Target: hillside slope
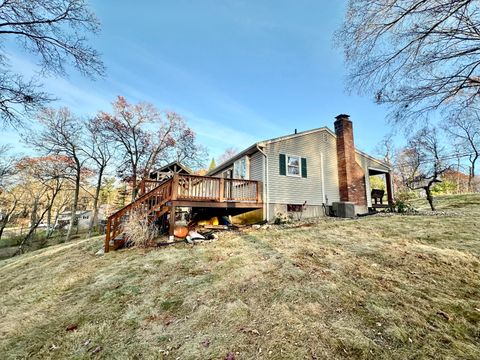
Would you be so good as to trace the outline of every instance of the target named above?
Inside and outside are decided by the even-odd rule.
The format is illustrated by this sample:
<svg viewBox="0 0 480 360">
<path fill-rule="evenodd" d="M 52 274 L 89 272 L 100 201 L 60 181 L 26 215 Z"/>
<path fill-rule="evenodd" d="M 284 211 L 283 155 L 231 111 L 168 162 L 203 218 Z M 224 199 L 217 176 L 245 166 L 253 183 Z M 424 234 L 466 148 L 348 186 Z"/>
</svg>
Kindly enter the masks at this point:
<svg viewBox="0 0 480 360">
<path fill-rule="evenodd" d="M 52 247 L 0 262 L 0 352 L 2 358 L 52 358 L 223 359 L 230 353 L 235 359 L 422 358 L 480 358 L 480 195 L 439 198 L 440 215 L 376 216 L 350 220 L 325 219 L 309 226 L 252 231 L 242 234 L 223 234 L 218 241 L 194 246 L 181 244 L 161 249 L 130 249 L 110 253 L 102 257 L 93 255 L 103 241 L 99 238 L 79 241 Z"/>
</svg>

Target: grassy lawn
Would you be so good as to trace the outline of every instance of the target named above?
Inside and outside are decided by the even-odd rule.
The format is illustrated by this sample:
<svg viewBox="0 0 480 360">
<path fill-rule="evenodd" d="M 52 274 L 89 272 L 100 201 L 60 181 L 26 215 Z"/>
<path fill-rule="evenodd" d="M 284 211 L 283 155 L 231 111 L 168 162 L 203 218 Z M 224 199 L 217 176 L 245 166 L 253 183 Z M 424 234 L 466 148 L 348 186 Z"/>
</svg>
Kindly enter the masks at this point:
<svg viewBox="0 0 480 360">
<path fill-rule="evenodd" d="M 181 244 L 161 249 L 130 249 L 110 253 L 102 257 L 93 255 L 103 242 L 100 237 L 57 245 L 0 262 L 0 357 L 6 359 L 22 358 L 223 359 L 230 353 L 237 359 L 333 359 L 337 358 L 386 359 L 480 359 L 480 195 L 438 197 L 439 216 L 414 215 L 373 216 L 351 220 L 326 219 L 310 226 L 253 230 L 239 234 L 220 234 L 219 241 L 193 246 Z"/>
<path fill-rule="evenodd" d="M 25 248 L 25 251 L 33 251 L 55 245 L 60 244 L 65 242 L 66 230 L 55 230 L 47 239 L 47 233 L 45 229 L 37 229 L 34 235 Z M 5 232 L 0 240 L 0 260 L 6 259 L 11 257 L 18 251 L 18 246 L 28 231 L 25 227 L 21 232 L 20 228 L 16 228 Z M 72 239 L 84 239 L 88 237 L 88 230 L 83 230 L 73 234 Z"/>
</svg>

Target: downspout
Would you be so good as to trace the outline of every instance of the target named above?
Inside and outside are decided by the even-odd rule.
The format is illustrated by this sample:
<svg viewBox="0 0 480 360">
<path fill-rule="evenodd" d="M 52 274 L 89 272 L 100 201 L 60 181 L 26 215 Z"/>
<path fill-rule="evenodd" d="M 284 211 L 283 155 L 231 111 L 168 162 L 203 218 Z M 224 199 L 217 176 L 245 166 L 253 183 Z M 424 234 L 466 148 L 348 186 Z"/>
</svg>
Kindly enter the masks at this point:
<svg viewBox="0 0 480 360">
<path fill-rule="evenodd" d="M 267 187 L 268 181 L 268 158 L 266 153 L 257 145 L 256 146 L 257 150 L 264 156 L 263 166 L 264 164 L 263 181 L 263 198 L 265 209 L 265 217 L 267 221 L 268 221 L 270 217 L 269 210 L 269 202 L 268 185 Z"/>
<path fill-rule="evenodd" d="M 325 188 L 324 169 L 324 155 L 322 151 L 321 153 L 321 176 L 322 194 L 322 203 L 326 205 L 326 196 Z"/>
</svg>

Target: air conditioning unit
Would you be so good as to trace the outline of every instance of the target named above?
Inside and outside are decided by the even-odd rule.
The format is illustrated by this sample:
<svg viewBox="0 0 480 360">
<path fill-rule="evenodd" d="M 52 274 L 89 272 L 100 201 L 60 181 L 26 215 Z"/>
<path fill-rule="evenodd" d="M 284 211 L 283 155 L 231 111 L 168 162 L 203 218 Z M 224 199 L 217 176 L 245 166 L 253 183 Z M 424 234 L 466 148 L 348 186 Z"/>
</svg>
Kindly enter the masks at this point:
<svg viewBox="0 0 480 360">
<path fill-rule="evenodd" d="M 333 202 L 332 205 L 332 210 L 334 215 L 338 217 L 345 218 L 354 218 L 356 214 L 355 213 L 355 204 L 352 202 Z"/>
</svg>

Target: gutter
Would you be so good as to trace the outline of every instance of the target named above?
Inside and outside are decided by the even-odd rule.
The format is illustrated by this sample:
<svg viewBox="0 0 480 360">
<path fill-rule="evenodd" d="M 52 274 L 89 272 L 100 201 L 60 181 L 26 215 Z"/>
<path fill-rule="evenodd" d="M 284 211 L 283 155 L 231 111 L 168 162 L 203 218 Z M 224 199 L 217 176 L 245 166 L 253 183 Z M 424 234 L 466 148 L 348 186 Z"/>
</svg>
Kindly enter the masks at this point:
<svg viewBox="0 0 480 360">
<path fill-rule="evenodd" d="M 263 192 L 265 211 L 265 217 L 267 221 L 268 221 L 270 217 L 269 210 L 269 206 L 268 183 L 268 158 L 266 153 L 260 148 L 258 144 L 256 144 L 256 147 L 259 152 L 264 156 L 264 162 L 263 183 Z"/>
</svg>

